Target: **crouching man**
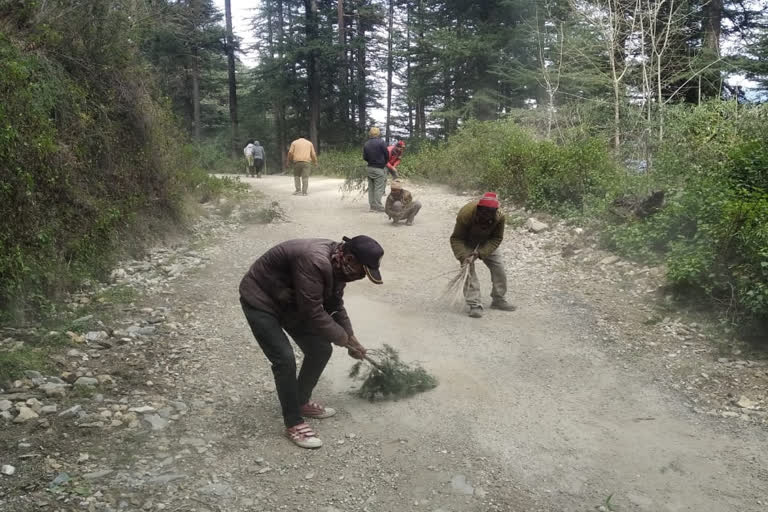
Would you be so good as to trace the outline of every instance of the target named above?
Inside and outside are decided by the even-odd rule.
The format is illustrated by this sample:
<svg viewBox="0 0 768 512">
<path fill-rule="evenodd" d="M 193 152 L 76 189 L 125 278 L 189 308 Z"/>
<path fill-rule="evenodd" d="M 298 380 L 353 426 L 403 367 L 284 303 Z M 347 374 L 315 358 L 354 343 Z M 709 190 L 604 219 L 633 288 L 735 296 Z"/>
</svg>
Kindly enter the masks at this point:
<svg viewBox="0 0 768 512">
<path fill-rule="evenodd" d="M 367 277 L 375 284 L 382 284 L 379 266 L 384 251 L 376 241 L 363 235 L 350 238 L 344 237 L 341 243 L 325 239 L 295 239 L 278 244 L 257 259 L 241 281 L 239 289 L 241 306 L 255 338 L 271 365 L 286 429 L 285 436 L 299 446 L 305 448 L 319 448 L 323 443 L 303 418 L 326 418 L 334 415 L 336 411 L 311 400 L 312 393 L 332 353 L 332 344 L 347 348 L 349 356 L 358 359 L 364 358 L 366 350 L 355 337 L 350 320 L 344 307 L 343 296 L 346 283 Z M 297 378 L 294 352 L 286 332 L 291 336 L 305 355 Z"/>
<path fill-rule="evenodd" d="M 421 203 L 413 200 L 412 195 L 410 192 L 402 188 L 402 183 L 398 180 L 392 181 L 391 191 L 386 201 L 385 208 L 385 213 L 395 224 L 404 219 L 406 220 L 406 225 L 412 225 L 415 217 L 421 209 Z"/>
</svg>

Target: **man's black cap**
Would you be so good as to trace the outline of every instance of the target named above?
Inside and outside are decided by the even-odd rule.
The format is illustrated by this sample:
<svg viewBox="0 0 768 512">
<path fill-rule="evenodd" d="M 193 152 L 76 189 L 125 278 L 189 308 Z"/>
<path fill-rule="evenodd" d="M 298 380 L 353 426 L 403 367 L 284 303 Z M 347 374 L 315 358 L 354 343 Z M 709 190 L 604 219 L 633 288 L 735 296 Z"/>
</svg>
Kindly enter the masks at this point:
<svg viewBox="0 0 768 512">
<path fill-rule="evenodd" d="M 363 266 L 368 277 L 374 284 L 382 284 L 383 282 L 379 269 L 381 260 L 384 254 L 384 250 L 377 241 L 370 237 L 364 235 L 360 235 L 352 238 L 342 237 L 345 244 L 345 250 L 354 255 Z"/>
</svg>

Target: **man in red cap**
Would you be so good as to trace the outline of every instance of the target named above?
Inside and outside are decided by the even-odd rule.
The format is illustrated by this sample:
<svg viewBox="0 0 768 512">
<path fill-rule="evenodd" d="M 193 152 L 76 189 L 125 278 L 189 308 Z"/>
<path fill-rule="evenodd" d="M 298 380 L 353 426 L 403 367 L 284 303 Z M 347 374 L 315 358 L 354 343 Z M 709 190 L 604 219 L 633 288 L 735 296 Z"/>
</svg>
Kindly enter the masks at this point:
<svg viewBox="0 0 768 512">
<path fill-rule="evenodd" d="M 466 302 L 470 309 L 469 317 L 480 318 L 483 314 L 479 282 L 475 269 L 474 262 L 479 258 L 490 270 L 492 279 L 491 308 L 506 311 L 514 311 L 516 307 L 506 301 L 506 276 L 501 255 L 497 249 L 503 240 L 505 225 L 505 217 L 495 193 L 489 191 L 478 201 L 473 201 L 461 208 L 457 216 L 454 230 L 450 238 L 451 247 L 455 256 L 463 266 L 470 265 L 469 278 L 464 289 Z"/>
<path fill-rule="evenodd" d="M 325 239 L 299 239 L 286 241 L 271 248 L 254 263 L 241 281 L 239 289 L 241 306 L 255 338 L 271 364 L 286 429 L 285 436 L 299 446 L 305 448 L 320 448 L 322 442 L 303 418 L 326 418 L 334 415 L 336 411 L 311 400 L 312 393 L 332 353 L 332 344 L 347 348 L 350 356 L 357 359 L 365 358 L 366 350 L 355 337 L 350 320 L 344 307 L 343 296 L 346 283 L 367 277 L 375 284 L 382 284 L 379 268 L 384 251 L 374 239 L 361 235 L 351 238 L 344 237 L 341 243 Z M 305 355 L 298 377 L 293 348 L 285 333 L 289 334 Z"/>
</svg>

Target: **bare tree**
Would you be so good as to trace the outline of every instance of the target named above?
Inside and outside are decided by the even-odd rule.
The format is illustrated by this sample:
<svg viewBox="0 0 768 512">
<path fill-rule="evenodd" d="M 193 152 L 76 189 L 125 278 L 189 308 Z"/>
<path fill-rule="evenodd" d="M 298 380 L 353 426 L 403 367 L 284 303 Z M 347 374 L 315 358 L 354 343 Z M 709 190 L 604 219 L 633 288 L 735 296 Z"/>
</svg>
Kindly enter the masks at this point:
<svg viewBox="0 0 768 512">
<path fill-rule="evenodd" d="M 229 106 L 231 129 L 231 137 L 232 155 L 234 159 L 238 156 L 240 145 L 238 130 L 237 93 L 235 69 L 234 42 L 232 22 L 231 0 L 225 0 L 226 36 L 226 49 L 228 62 L 229 100 Z"/>
<path fill-rule="evenodd" d="M 388 27 L 388 44 L 387 67 L 387 94 L 386 117 L 386 133 L 385 137 L 388 144 L 391 138 L 391 112 L 392 102 L 393 80 L 393 46 L 394 26 L 393 22 L 394 14 L 394 0 L 389 0 Z"/>
</svg>

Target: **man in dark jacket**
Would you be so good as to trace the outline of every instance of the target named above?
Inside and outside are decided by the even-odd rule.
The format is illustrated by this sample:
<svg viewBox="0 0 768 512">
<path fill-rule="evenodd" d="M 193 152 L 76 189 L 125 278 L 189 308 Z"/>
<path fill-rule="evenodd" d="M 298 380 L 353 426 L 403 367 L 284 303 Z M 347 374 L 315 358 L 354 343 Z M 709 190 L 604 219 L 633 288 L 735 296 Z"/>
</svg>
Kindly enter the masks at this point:
<svg viewBox="0 0 768 512">
<path fill-rule="evenodd" d="M 462 207 L 457 216 L 454 230 L 450 238 L 450 242 L 453 253 L 462 266 L 469 265 L 469 277 L 464 288 L 466 302 L 470 309 L 469 316 L 475 318 L 482 318 L 483 312 L 479 283 L 474 264 L 478 258 L 489 268 L 492 281 L 491 308 L 506 311 L 514 311 L 516 307 L 506 301 L 507 281 L 502 257 L 498 250 L 503 239 L 505 227 L 505 217 L 495 193 L 488 192 L 479 201 L 475 200 Z"/>
<path fill-rule="evenodd" d="M 380 138 L 380 130 L 376 127 L 372 127 L 369 132 L 369 139 L 364 146 L 363 151 L 363 159 L 367 162 L 369 206 L 371 212 L 383 212 L 384 210 L 381 200 L 385 192 L 387 177 L 386 167 L 389 160 L 389 152 L 386 144 L 384 140 Z"/>
<path fill-rule="evenodd" d="M 265 161 L 265 152 L 263 146 L 260 145 L 259 141 L 255 141 L 253 144 L 254 146 L 253 151 L 254 167 L 257 178 L 261 178 L 264 169 Z"/>
<path fill-rule="evenodd" d="M 344 237 L 341 243 L 325 239 L 299 239 L 286 241 L 271 248 L 254 263 L 241 281 L 239 289 L 241 306 L 257 342 L 271 363 L 288 438 L 297 445 L 306 448 L 318 448 L 323 444 L 302 417 L 326 418 L 335 414 L 334 410 L 311 400 L 312 392 L 332 353 L 332 343 L 347 348 L 350 356 L 361 360 L 367 351 L 356 339 L 343 302 L 343 294 L 346 283 L 367 277 L 376 284 L 382 283 L 379 267 L 383 252 L 381 246 L 370 237 L 360 235 L 351 239 Z M 297 378 L 294 352 L 284 330 L 292 337 L 304 354 L 304 361 Z"/>
</svg>

